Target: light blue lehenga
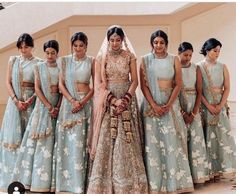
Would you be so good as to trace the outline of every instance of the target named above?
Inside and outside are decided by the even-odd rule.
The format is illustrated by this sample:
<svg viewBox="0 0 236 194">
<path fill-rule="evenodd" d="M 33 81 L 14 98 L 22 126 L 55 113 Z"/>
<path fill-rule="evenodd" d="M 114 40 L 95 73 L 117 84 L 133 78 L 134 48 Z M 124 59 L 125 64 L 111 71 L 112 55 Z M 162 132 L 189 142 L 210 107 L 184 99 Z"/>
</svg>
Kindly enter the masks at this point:
<svg viewBox="0 0 236 194">
<path fill-rule="evenodd" d="M 34 106 L 34 102 L 26 111 L 19 111 L 11 98 L 9 97 L 5 111 L 0 132 L 0 191 L 6 191 L 8 187 L 11 182 L 14 167 L 15 163 L 19 150 L 20 145 L 30 116 Z M 23 82 L 27 82 L 34 83 L 34 68 L 35 64 L 40 60 L 35 57 L 29 58 L 31 59 L 26 59 L 21 56 L 11 56 L 9 62 L 12 69 L 12 86 L 17 98 L 18 99 L 24 101 L 31 97 L 34 93 L 34 87 L 27 87 L 23 86 Z"/>
<path fill-rule="evenodd" d="M 153 194 L 176 193 L 189 192 L 193 190 L 193 184 L 187 157 L 187 130 L 180 111 L 180 107 L 178 99 L 176 99 L 170 111 L 161 117 L 156 117 L 151 107 L 145 98 L 144 100 L 142 113 L 143 115 L 145 137 L 145 161 L 150 193 Z M 158 80 L 174 80 L 175 71 L 174 66 L 174 56 L 169 54 L 163 59 L 157 59 L 153 53 L 149 53 L 143 57 L 143 71 L 145 76 L 144 78 L 154 100 L 160 105 L 165 105 L 168 101 L 173 88 L 169 88 L 163 90 L 159 87 Z"/>
<path fill-rule="evenodd" d="M 87 162 L 88 158 L 87 141 L 87 137 L 89 130 L 90 125 L 91 109 L 92 101 L 90 100 L 78 113 L 72 114 L 72 106 L 70 102 L 64 97 L 63 97 L 58 119 L 56 130 L 56 139 L 54 151 L 54 179 L 53 186 L 57 194 L 58 193 L 72 193 L 81 194 L 85 193 L 86 186 L 87 172 Z M 62 72 L 65 82 L 66 87 L 70 94 L 74 99 L 80 100 L 87 94 L 79 91 L 76 87 L 76 83 L 84 83 L 89 84 L 91 76 L 93 58 L 88 56 L 80 60 L 75 60 L 74 56 L 70 55 L 68 56 L 62 57 Z"/>
<path fill-rule="evenodd" d="M 203 183 L 209 179 L 209 173 L 207 155 L 206 151 L 206 147 L 200 113 L 199 115 L 199 111 L 194 118 L 193 122 L 189 125 L 187 125 L 188 131 L 188 156 L 192 177 L 194 183 Z M 192 63 L 189 67 L 182 67 L 182 74 L 183 86 L 179 95 L 181 108 L 185 113 L 190 114 L 193 110 L 195 105 L 196 97 L 196 90 L 197 66 Z"/>
<path fill-rule="evenodd" d="M 231 129 L 229 117 L 227 113 L 227 106 L 224 106 L 218 116 L 213 116 L 204 105 L 202 106 L 203 114 L 204 127 L 206 138 L 208 159 L 210 163 L 210 177 L 222 175 L 226 177 L 231 177 L 236 175 L 236 146 L 235 141 L 231 133 Z M 216 104 L 220 103 L 222 97 L 224 80 L 224 65 L 218 61 L 215 65 L 209 66 L 205 66 L 205 60 L 202 61 L 197 64 L 200 66 L 203 78 L 203 94 L 207 101 L 211 104 Z"/>
<path fill-rule="evenodd" d="M 51 189 L 52 175 L 52 171 L 53 151 L 55 134 L 56 120 L 55 118 L 52 118 L 47 107 L 37 98 L 35 106 L 33 111 L 31 115 L 23 138 L 18 157 L 17 158 L 13 177 L 13 181 L 18 181 L 22 183 L 25 187 L 31 191 L 40 192 L 49 192 Z M 59 69 L 58 67 L 48 67 L 46 62 L 42 62 L 37 65 L 35 69 L 35 74 L 36 78 L 40 81 L 41 88 L 44 95 L 49 102 L 53 107 L 57 106 L 59 99 L 59 90 L 56 91 L 51 89 L 53 85 L 58 87 Z"/>
</svg>

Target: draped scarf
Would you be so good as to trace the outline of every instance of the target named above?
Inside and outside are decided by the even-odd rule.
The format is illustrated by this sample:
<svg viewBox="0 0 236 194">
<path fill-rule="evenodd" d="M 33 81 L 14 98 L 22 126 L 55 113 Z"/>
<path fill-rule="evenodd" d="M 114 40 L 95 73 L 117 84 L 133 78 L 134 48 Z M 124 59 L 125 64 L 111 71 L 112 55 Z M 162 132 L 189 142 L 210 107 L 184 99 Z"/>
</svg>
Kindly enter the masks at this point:
<svg viewBox="0 0 236 194">
<path fill-rule="evenodd" d="M 5 134 L 2 134 L 3 136 L 2 142 L 4 147 L 8 148 L 9 149 L 16 149 L 20 146 L 23 135 L 25 129 L 22 128 L 21 121 L 21 114 L 20 112 L 14 103 L 14 101 L 9 97 L 6 108 L 5 114 L 3 119 L 2 130 Z M 20 61 L 20 57 L 18 57 L 14 56 L 10 58 L 9 63 L 12 67 L 12 86 L 14 91 L 17 98 L 18 99 L 22 99 L 21 89 L 22 77 L 22 71 Z"/>
</svg>

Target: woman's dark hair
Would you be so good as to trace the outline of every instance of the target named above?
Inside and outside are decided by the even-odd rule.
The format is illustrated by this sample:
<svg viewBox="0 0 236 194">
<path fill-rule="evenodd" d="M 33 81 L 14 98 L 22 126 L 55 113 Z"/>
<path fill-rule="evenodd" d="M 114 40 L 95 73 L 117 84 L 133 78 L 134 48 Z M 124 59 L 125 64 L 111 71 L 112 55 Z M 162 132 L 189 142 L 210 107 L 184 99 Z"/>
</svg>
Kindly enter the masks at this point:
<svg viewBox="0 0 236 194">
<path fill-rule="evenodd" d="M 191 43 L 187 42 L 183 42 L 179 45 L 178 50 L 178 52 L 181 53 L 185 52 L 187 50 L 191 50 L 193 53 L 193 47 Z"/>
<path fill-rule="evenodd" d="M 71 38 L 71 46 L 73 46 L 74 42 L 78 40 L 82 41 L 87 47 L 88 43 L 88 38 L 86 34 L 82 32 L 76 32 Z"/>
<path fill-rule="evenodd" d="M 47 48 L 51 48 L 55 49 L 58 54 L 59 50 L 59 43 L 55 40 L 50 40 L 46 42 L 45 42 L 43 46 L 43 48 L 44 52 L 45 52 Z"/>
<path fill-rule="evenodd" d="M 222 47 L 222 46 L 221 42 L 214 38 L 211 38 L 209 39 L 204 43 L 200 52 L 201 55 L 202 53 L 205 57 L 207 55 L 207 51 L 209 51 L 214 48 L 218 46 Z"/>
<path fill-rule="evenodd" d="M 107 40 L 109 41 L 111 35 L 113 35 L 115 33 L 120 36 L 123 41 L 124 37 L 125 36 L 123 31 L 121 27 L 115 26 L 110 28 L 109 28 L 107 32 Z"/>
<path fill-rule="evenodd" d="M 34 43 L 33 39 L 29 34 L 25 33 L 23 33 L 23 35 L 22 33 L 18 39 L 16 44 L 17 48 L 20 48 L 23 42 L 24 44 L 25 42 L 25 45 L 30 47 L 34 47 Z"/>
<path fill-rule="evenodd" d="M 156 37 L 160 37 L 164 39 L 166 45 L 168 45 L 168 36 L 167 35 L 164 31 L 160 30 L 156 30 L 158 31 L 153 32 L 150 38 L 150 43 L 153 48 L 153 42 Z"/>
</svg>

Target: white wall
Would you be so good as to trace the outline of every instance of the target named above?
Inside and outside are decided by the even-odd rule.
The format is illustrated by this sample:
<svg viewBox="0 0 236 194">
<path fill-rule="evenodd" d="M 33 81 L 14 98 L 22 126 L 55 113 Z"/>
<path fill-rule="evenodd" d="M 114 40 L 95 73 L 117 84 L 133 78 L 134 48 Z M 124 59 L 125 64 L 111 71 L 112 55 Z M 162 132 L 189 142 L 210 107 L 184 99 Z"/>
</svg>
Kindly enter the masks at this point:
<svg viewBox="0 0 236 194">
<path fill-rule="evenodd" d="M 209 38 L 213 37 L 219 40 L 222 44 L 221 54 L 218 60 L 226 64 L 228 68 L 230 73 L 231 85 L 231 90 L 229 100 L 236 101 L 236 56 L 235 51 L 236 51 L 235 47 L 236 43 L 236 13 L 235 15 L 236 7 L 236 3 L 227 3 L 209 11 L 191 18 L 182 22 L 181 39 L 183 41 L 188 41 L 192 43 L 194 48 L 193 61 L 197 62 L 203 59 L 203 55 L 198 54 L 204 42 Z"/>
</svg>

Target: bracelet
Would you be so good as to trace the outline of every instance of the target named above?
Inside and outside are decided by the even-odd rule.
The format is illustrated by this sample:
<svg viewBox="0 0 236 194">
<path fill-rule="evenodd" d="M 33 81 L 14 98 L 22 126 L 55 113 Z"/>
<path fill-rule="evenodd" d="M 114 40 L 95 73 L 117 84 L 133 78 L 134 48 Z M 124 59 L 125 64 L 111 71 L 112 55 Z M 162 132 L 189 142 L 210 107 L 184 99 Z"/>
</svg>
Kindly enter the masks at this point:
<svg viewBox="0 0 236 194">
<path fill-rule="evenodd" d="M 181 110 L 182 117 L 183 116 L 187 113 L 185 111 Z"/>
<path fill-rule="evenodd" d="M 79 103 L 83 109 L 84 105 L 83 104 L 80 100 Z"/>
<path fill-rule="evenodd" d="M 51 111 L 49 111 L 49 113 L 53 113 L 54 109 L 53 107 Z"/>
<path fill-rule="evenodd" d="M 131 100 L 132 96 L 129 92 L 128 92 L 126 92 L 125 95 L 127 95 Z"/>
<path fill-rule="evenodd" d="M 69 103 L 70 102 L 75 99 L 72 97 L 69 99 Z"/>
<path fill-rule="evenodd" d="M 114 102 L 114 98 L 116 101 L 116 97 L 110 92 L 108 95 L 107 100 L 109 104 L 113 104 L 111 103 Z"/>
<path fill-rule="evenodd" d="M 53 106 L 50 106 L 48 109 L 49 112 L 51 113 L 53 109 Z"/>
<path fill-rule="evenodd" d="M 194 118 L 196 115 L 192 112 L 191 113 L 191 114 Z"/>
<path fill-rule="evenodd" d="M 11 98 L 13 101 L 16 96 L 16 94 L 13 95 L 15 96 L 11 96 Z"/>
<path fill-rule="evenodd" d="M 130 101 L 130 100 L 131 99 L 126 96 L 123 97 L 123 98 L 127 103 L 128 105 Z"/>
</svg>

